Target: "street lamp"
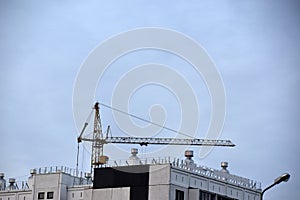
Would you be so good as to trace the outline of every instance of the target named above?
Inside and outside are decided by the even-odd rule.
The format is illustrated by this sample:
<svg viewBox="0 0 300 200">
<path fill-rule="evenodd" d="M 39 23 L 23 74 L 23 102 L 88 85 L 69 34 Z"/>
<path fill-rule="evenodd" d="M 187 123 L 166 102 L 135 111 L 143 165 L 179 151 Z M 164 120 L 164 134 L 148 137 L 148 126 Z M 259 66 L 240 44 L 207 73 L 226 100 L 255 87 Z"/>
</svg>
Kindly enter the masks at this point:
<svg viewBox="0 0 300 200">
<path fill-rule="evenodd" d="M 263 196 L 264 192 L 265 192 L 269 189 L 278 184 L 284 181 L 285 182 L 287 182 L 289 180 L 290 176 L 290 174 L 286 173 L 283 174 L 274 180 L 274 183 L 269 186 L 262 191 L 261 195 L 260 200 L 263 200 Z"/>
</svg>

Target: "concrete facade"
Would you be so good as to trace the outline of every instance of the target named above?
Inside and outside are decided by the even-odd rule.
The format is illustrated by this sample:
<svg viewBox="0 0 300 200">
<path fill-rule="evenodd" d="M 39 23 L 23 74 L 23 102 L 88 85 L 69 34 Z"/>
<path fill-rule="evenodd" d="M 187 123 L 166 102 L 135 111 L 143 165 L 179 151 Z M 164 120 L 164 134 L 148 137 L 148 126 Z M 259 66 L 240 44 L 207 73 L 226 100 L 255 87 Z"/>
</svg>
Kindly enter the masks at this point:
<svg viewBox="0 0 300 200">
<path fill-rule="evenodd" d="M 142 189 L 147 191 L 147 197 L 140 198 L 135 194 L 134 199 L 163 200 L 217 200 L 259 200 L 261 191 L 259 185 L 255 182 L 245 178 L 233 175 L 225 170 L 214 170 L 210 168 L 193 165 L 192 167 L 184 163 L 174 162 L 168 162 L 145 165 L 141 165 L 127 166 L 126 170 L 131 168 L 136 169 L 140 167 L 149 171 L 143 176 L 149 176 L 144 180 L 149 180 L 146 186 Z M 38 170 L 29 177 L 26 187 L 12 187 L 13 185 L 7 186 L 0 191 L 0 200 L 37 200 L 42 199 L 65 200 L 133 200 L 132 192 L 139 190 L 134 190 L 133 186 L 126 186 L 131 180 L 124 182 L 124 185 L 116 187 L 113 185 L 108 188 L 102 188 L 98 189 L 88 179 L 76 176 L 63 170 L 49 170 L 40 171 Z M 109 167 L 113 170 L 122 170 L 125 168 L 117 167 Z M 101 182 L 105 180 L 97 180 Z"/>
</svg>

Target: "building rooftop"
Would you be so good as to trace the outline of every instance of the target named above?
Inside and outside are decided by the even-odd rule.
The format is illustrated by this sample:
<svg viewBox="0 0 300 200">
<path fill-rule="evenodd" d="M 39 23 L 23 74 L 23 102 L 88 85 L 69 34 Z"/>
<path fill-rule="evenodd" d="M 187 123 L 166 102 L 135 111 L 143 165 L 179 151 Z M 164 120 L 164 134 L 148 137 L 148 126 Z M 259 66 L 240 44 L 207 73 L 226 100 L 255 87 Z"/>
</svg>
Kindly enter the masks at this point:
<svg viewBox="0 0 300 200">
<path fill-rule="evenodd" d="M 216 169 L 200 165 L 195 164 L 194 162 L 190 163 L 187 159 L 185 160 L 167 157 L 161 158 L 153 158 L 139 159 L 139 161 L 132 164 L 132 156 L 131 160 L 127 160 L 111 161 L 107 164 L 102 167 L 116 167 L 134 165 L 155 165 L 170 164 L 174 168 L 191 173 L 212 179 L 213 179 L 231 184 L 244 188 L 257 191 L 257 190 L 261 190 L 261 183 L 257 181 L 246 178 L 229 173 L 228 169 L 227 171 L 228 162 L 226 167 L 222 166 L 227 162 L 221 162 L 221 169 Z"/>
<path fill-rule="evenodd" d="M 168 157 L 160 158 L 149 158 L 141 159 L 136 156 L 137 152 L 133 151 L 129 159 L 125 160 L 111 161 L 101 167 L 104 168 L 111 167 L 115 168 L 123 166 L 154 165 L 158 165 L 169 164 L 172 168 L 197 175 L 207 178 L 212 179 L 244 188 L 250 190 L 257 191 L 261 191 L 261 183 L 253 180 L 232 174 L 227 170 L 228 164 L 227 162 L 221 162 L 221 169 L 215 169 L 208 167 L 195 164 L 192 158 L 192 152 L 186 152 L 186 159 L 184 160 L 173 158 Z M 52 166 L 50 167 L 43 167 L 29 170 L 31 175 L 36 174 L 44 174 L 63 173 L 70 176 L 74 177 L 73 186 L 88 184 L 92 184 L 91 179 L 92 177 L 90 173 L 84 173 L 72 168 L 67 167 L 63 166 Z M 29 190 L 28 183 L 25 181 L 18 182 L 14 179 L 9 179 L 9 184 L 5 187 L 0 187 L 0 190 Z M 3 182 L 2 181 L 2 185 L 7 183 Z M 1 173 L 3 176 L 5 174 Z"/>
</svg>

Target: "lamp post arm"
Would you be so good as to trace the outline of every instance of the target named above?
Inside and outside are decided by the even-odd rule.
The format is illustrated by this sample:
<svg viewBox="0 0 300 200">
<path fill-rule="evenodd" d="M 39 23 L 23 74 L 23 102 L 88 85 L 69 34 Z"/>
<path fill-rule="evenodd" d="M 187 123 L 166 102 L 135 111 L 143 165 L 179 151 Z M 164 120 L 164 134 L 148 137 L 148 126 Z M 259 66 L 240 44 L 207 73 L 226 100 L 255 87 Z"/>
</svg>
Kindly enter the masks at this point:
<svg viewBox="0 0 300 200">
<path fill-rule="evenodd" d="M 260 200 L 263 200 L 263 194 L 269 189 L 276 185 L 278 183 L 274 183 L 272 184 L 266 188 L 261 192 Z"/>
</svg>

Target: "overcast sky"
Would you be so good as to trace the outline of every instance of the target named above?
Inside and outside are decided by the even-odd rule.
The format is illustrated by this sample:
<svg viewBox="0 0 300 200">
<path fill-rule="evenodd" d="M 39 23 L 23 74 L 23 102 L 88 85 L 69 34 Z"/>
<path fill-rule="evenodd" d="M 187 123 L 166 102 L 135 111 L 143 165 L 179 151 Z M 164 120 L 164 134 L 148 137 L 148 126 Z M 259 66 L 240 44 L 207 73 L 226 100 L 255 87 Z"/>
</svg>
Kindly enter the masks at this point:
<svg viewBox="0 0 300 200">
<path fill-rule="evenodd" d="M 237 146 L 233 148 L 216 148 L 204 159 L 196 159 L 199 164 L 218 169 L 221 161 L 229 161 L 229 172 L 262 182 L 263 189 L 272 183 L 275 178 L 285 172 L 290 172 L 291 180 L 267 192 L 264 198 L 270 200 L 297 199 L 299 195 L 300 177 L 298 168 L 299 149 L 299 116 L 300 50 L 300 18 L 299 13 L 300 5 L 297 0 L 277 1 L 180 1 L 176 2 L 158 1 L 111 1 L 107 2 L 93 1 L 1 1 L 0 3 L 0 93 L 1 133 L 0 156 L 0 172 L 6 173 L 6 178 L 13 177 L 25 180 L 31 168 L 61 165 L 76 168 L 76 139 L 78 132 L 73 118 L 72 99 L 74 84 L 81 65 L 92 50 L 108 38 L 121 32 L 143 27 L 158 27 L 172 29 L 187 35 L 202 45 L 214 62 L 223 80 L 227 98 L 226 108 L 227 112 L 221 139 L 231 139 Z M 190 65 L 164 52 L 145 51 L 126 56 L 113 64 L 103 77 L 98 86 L 95 99 L 110 105 L 112 92 L 118 78 L 135 66 L 145 63 L 155 62 L 167 64 L 175 69 L 186 78 L 196 92 L 201 116 L 197 136 L 203 137 L 209 123 L 209 96 L 200 76 L 195 75 Z M 137 92 L 132 101 L 135 105 L 130 105 L 130 111 L 144 118 L 149 118 L 147 111 L 152 104 L 165 104 L 165 111 L 169 117 L 165 125 L 177 130 L 180 111 L 176 110 L 177 101 L 173 99 L 169 91 L 157 86 L 150 86 Z M 112 123 L 113 135 L 122 135 L 121 130 L 113 120 L 111 110 L 103 108 L 102 116 L 104 127 Z M 83 161 L 87 166 L 89 161 L 86 157 Z M 108 150 L 107 154 L 114 155 Z"/>
</svg>

